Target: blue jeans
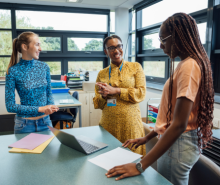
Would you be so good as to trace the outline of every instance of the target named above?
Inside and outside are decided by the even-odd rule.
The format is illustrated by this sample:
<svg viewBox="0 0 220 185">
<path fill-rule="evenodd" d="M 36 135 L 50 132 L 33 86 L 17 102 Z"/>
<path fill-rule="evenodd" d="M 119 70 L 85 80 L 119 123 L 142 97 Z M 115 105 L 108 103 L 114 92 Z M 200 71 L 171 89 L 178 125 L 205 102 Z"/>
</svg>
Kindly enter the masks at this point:
<svg viewBox="0 0 220 185">
<path fill-rule="evenodd" d="M 36 132 L 47 131 L 50 129 L 46 126 L 50 126 L 53 127 L 49 115 L 44 117 L 37 120 L 32 120 L 24 119 L 20 117 L 17 117 L 17 115 L 15 116 L 15 120 L 14 133 L 16 134 L 27 133 Z"/>
<path fill-rule="evenodd" d="M 193 130 L 182 134 L 170 148 L 166 153 L 158 159 L 157 164 L 157 171 L 162 175 L 168 180 L 175 185 L 188 185 L 189 175 L 190 171 L 193 166 L 198 160 L 200 155 L 200 151 L 198 147 L 198 141 L 197 130 Z"/>
</svg>

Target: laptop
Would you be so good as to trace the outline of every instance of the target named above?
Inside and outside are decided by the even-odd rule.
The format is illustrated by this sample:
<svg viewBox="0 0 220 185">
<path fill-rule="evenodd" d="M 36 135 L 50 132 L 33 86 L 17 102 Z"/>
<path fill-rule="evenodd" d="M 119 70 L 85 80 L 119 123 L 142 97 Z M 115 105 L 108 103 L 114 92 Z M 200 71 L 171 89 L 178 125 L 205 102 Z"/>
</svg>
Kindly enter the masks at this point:
<svg viewBox="0 0 220 185">
<path fill-rule="evenodd" d="M 108 145 L 91 139 L 84 136 L 75 136 L 59 130 L 49 126 L 48 127 L 62 144 L 63 144 L 78 151 L 88 155 L 89 154 L 93 153 L 107 147 Z"/>
</svg>

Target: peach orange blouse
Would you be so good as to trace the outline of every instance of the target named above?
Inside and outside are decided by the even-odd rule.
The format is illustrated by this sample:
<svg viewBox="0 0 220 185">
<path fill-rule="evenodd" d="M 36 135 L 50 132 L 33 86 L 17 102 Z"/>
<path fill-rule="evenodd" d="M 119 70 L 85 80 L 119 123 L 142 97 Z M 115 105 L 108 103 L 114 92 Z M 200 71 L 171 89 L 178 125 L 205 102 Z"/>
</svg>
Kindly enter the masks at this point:
<svg viewBox="0 0 220 185">
<path fill-rule="evenodd" d="M 192 110 L 190 114 L 187 127 L 185 131 L 186 132 L 197 129 L 197 123 L 196 125 L 198 111 L 199 101 L 200 100 L 199 95 L 199 89 L 201 81 L 201 71 L 199 66 L 195 60 L 189 57 L 179 63 L 176 68 L 174 72 L 173 81 L 172 98 L 171 102 L 172 104 L 171 119 L 170 124 L 172 124 L 173 119 L 173 115 L 177 98 L 181 97 L 185 97 L 193 102 L 193 105 Z M 156 132 L 159 134 L 163 134 L 164 133 L 166 129 L 167 121 L 166 114 L 168 110 L 168 103 L 169 87 L 169 83 L 170 79 L 168 79 L 164 86 L 160 105 L 157 119 L 156 124 L 154 130 Z"/>
</svg>

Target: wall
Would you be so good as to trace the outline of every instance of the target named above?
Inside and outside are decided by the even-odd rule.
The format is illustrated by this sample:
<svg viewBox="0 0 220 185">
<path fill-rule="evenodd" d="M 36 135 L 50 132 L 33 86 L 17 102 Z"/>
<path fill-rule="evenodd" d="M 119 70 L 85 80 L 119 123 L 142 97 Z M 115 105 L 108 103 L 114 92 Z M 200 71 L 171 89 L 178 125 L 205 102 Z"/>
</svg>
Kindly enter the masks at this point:
<svg viewBox="0 0 220 185">
<path fill-rule="evenodd" d="M 5 104 L 5 85 L 0 85 L 0 115 L 2 115 L 9 114 L 6 109 Z M 20 99 L 17 93 L 17 90 L 15 93 L 15 97 L 16 103 L 20 103 Z"/>
<path fill-rule="evenodd" d="M 128 61 L 128 43 L 129 29 L 129 9 L 125 8 L 117 8 L 115 11 L 115 34 L 119 36 L 122 40 L 123 44 L 123 48 L 124 54 L 126 56 L 123 56 L 124 60 Z"/>
</svg>

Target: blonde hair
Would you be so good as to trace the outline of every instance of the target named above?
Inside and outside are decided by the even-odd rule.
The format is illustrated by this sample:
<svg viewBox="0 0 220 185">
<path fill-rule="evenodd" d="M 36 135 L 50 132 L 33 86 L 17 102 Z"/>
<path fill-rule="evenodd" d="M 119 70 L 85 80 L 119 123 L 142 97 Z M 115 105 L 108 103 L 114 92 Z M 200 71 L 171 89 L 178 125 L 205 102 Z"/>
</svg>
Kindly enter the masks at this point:
<svg viewBox="0 0 220 185">
<path fill-rule="evenodd" d="M 24 32 L 22 33 L 18 36 L 18 37 L 13 40 L 13 49 L 11 57 L 10 62 L 7 69 L 7 73 L 8 75 L 9 68 L 17 64 L 18 62 L 18 52 L 21 53 L 22 53 L 22 50 L 21 45 L 24 44 L 28 46 L 30 42 L 31 42 L 30 37 L 36 35 L 34 36 L 39 36 L 33 32 Z"/>
</svg>

